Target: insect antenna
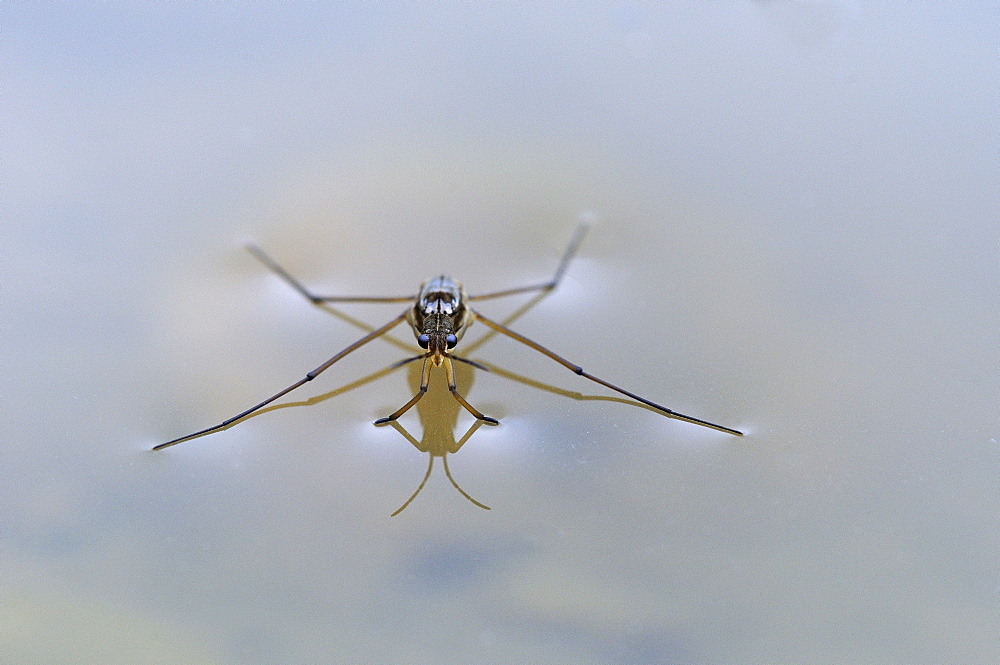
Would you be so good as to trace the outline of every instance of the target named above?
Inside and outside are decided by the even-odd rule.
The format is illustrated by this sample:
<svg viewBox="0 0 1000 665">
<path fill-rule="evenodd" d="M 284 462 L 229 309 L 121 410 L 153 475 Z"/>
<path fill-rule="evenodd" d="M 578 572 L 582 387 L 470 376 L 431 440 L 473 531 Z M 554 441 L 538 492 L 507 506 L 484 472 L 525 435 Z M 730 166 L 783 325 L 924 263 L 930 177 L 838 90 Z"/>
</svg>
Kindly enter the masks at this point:
<svg viewBox="0 0 1000 665">
<path fill-rule="evenodd" d="M 450 358 L 470 365 L 484 371 L 491 371 L 490 368 L 483 364 L 473 360 L 451 354 L 448 354 Z M 427 356 L 427 353 L 422 354 L 403 359 L 389 366 L 388 369 L 393 370 L 403 366 L 409 363 L 423 358 Z"/>
<path fill-rule="evenodd" d="M 403 359 L 391 365 L 390 365 L 389 369 L 396 369 L 405 365 L 411 362 L 422 359 L 428 354 L 423 353 L 418 355 Z"/>
</svg>

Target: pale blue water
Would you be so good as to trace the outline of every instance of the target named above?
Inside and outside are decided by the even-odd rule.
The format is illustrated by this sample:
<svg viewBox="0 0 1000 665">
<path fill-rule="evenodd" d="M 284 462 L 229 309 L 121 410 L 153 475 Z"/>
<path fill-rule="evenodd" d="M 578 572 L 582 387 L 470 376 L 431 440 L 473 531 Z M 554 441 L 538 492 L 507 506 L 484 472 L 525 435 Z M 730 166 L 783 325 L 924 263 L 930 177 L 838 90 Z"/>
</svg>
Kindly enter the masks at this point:
<svg viewBox="0 0 1000 665">
<path fill-rule="evenodd" d="M 0 572 L 0 661 L 15 663 L 885 663 L 996 662 L 1000 656 L 1000 360 L 998 338 L 997 10 L 987 3 L 916 3 L 872 9 L 867 3 L 775 1 L 523 8 L 471 5 L 203 8 L 6 5 L 2 6 L 2 218 Z M 595 374 L 677 410 L 748 431 L 740 440 L 629 405 L 531 350 L 473 326 L 458 350 L 497 369 L 490 374 L 459 364 L 457 380 L 471 403 L 503 423 L 477 429 L 447 460 L 453 478 L 482 510 L 450 486 L 439 456 L 421 494 L 399 516 L 389 517 L 419 486 L 429 459 L 405 437 L 435 452 L 451 451 L 473 423 L 434 376 L 428 396 L 393 429 L 371 426 L 414 394 L 417 364 L 355 384 L 416 351 L 409 331 L 369 344 L 272 409 L 227 431 L 152 454 L 151 445 L 219 422 L 284 387 L 402 309 L 396 305 L 352 305 L 329 313 L 310 306 L 240 248 L 251 237 L 318 291 L 403 295 L 442 270 L 479 293 L 546 279 L 581 215 L 595 224 L 560 288 L 510 325 Z M 491 318 L 515 314 L 523 298 L 478 305 Z"/>
</svg>

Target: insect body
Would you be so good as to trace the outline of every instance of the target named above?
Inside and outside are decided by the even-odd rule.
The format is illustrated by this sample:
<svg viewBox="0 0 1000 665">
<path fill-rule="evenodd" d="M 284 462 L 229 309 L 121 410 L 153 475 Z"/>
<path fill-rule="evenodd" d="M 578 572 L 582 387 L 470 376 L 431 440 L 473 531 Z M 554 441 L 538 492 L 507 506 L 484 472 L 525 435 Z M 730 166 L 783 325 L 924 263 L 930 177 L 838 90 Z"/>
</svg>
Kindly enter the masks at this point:
<svg viewBox="0 0 1000 665">
<path fill-rule="evenodd" d="M 382 424 L 396 419 L 417 402 L 427 390 L 430 366 L 444 367 L 450 390 L 458 402 L 478 419 L 490 424 L 499 424 L 497 420 L 482 414 L 468 403 L 457 391 L 452 360 L 447 352 L 457 345 L 473 318 L 472 310 L 467 308 L 465 302 L 467 297 L 462 286 L 444 274 L 431 279 L 423 285 L 413 307 L 407 311 L 407 318 L 417 338 L 418 345 L 427 351 L 423 358 L 420 389 L 413 399 L 390 416 L 377 420 L 374 424 Z"/>
<path fill-rule="evenodd" d="M 418 345 L 427 350 L 436 367 L 440 366 L 447 355 L 447 351 L 456 346 L 471 321 L 471 314 L 465 304 L 466 296 L 461 286 L 445 275 L 441 275 L 430 280 L 423 285 L 414 307 L 408 311 L 407 319 L 417 336 Z"/>
<path fill-rule="evenodd" d="M 676 412 L 595 376 L 539 344 L 476 311 L 467 303 L 525 293 L 552 290 L 559 284 L 587 229 L 586 225 L 580 225 L 564 254 L 553 278 L 546 282 L 468 297 L 459 283 L 444 275 L 434 277 L 423 284 L 417 296 L 389 297 L 315 295 L 254 244 L 247 249 L 293 288 L 315 304 L 342 302 L 413 302 L 412 306 L 384 325 L 353 343 L 310 372 L 302 379 L 260 403 L 214 426 L 156 445 L 153 450 L 162 449 L 190 439 L 222 430 L 310 381 L 348 354 L 388 332 L 405 320 L 410 324 L 418 344 L 425 352 L 399 364 L 419 359 L 423 361 L 419 390 L 407 403 L 390 415 L 375 421 L 376 425 L 394 421 L 418 402 L 426 392 L 431 368 L 444 368 L 450 391 L 456 400 L 477 419 L 487 424 L 500 424 L 496 419 L 483 414 L 469 404 L 458 391 L 452 360 L 459 360 L 486 369 L 478 363 L 450 354 L 471 324 L 477 320 L 490 328 L 530 347 L 554 360 L 577 374 L 657 410 L 666 416 L 740 436 L 740 431 Z"/>
</svg>

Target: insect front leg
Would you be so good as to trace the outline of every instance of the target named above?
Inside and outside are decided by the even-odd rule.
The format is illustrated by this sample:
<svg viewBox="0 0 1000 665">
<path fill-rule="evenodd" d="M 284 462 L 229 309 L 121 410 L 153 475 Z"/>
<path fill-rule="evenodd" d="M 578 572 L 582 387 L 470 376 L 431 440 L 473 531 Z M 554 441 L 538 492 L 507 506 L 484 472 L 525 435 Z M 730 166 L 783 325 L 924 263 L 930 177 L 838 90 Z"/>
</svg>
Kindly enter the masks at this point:
<svg viewBox="0 0 1000 665">
<path fill-rule="evenodd" d="M 380 425 L 394 421 L 397 419 L 412 407 L 423 397 L 427 390 L 432 359 L 430 355 L 427 355 L 424 360 L 421 372 L 421 377 L 419 391 L 405 404 L 399 409 L 388 417 L 380 418 L 373 423 L 376 425 Z"/>
<path fill-rule="evenodd" d="M 499 421 L 494 418 L 486 416 L 473 407 L 458 393 L 451 358 L 446 356 L 443 361 L 445 368 L 450 391 L 457 401 L 474 416 L 478 419 L 488 424 L 498 425 Z"/>
</svg>

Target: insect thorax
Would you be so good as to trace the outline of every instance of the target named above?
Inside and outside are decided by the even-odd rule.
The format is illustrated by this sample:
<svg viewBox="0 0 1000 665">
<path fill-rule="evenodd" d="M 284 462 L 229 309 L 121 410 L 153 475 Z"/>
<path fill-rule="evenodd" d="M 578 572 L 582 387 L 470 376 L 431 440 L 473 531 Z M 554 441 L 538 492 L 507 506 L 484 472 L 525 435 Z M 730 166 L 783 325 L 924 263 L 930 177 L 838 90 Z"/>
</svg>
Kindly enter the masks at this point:
<svg viewBox="0 0 1000 665">
<path fill-rule="evenodd" d="M 466 295 L 461 285 L 445 275 L 440 275 L 429 280 L 423 285 L 417 300 L 408 317 L 415 335 L 440 335 L 445 336 L 453 334 L 460 339 L 468 324 L 469 312 L 465 305 Z"/>
</svg>

